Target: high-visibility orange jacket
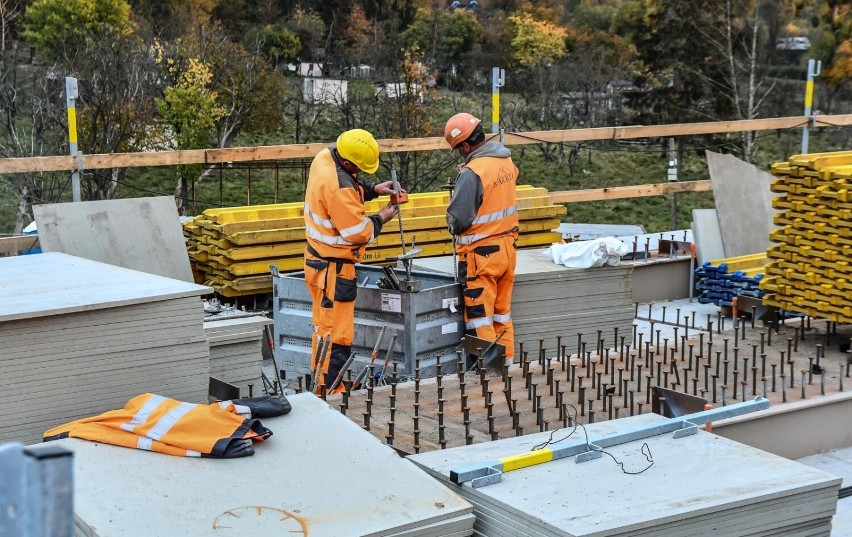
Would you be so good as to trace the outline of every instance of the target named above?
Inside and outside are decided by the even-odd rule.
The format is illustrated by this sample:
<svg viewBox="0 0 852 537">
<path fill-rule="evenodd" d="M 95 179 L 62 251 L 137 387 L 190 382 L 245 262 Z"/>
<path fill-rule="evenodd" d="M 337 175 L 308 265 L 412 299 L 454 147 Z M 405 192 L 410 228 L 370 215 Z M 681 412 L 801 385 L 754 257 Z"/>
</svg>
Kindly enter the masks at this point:
<svg viewBox="0 0 852 537">
<path fill-rule="evenodd" d="M 456 237 L 458 253 L 465 253 L 493 238 L 511 234 L 516 238 L 518 231 L 518 220 L 516 202 L 516 182 L 518 175 L 518 170 L 511 159 L 509 150 L 497 141 L 491 141 L 476 150 L 468 156 L 468 160 L 458 177 L 453 198 L 448 208 L 448 219 L 451 231 Z"/>
<path fill-rule="evenodd" d="M 368 243 L 377 237 L 383 224 L 378 214 L 368 218 L 365 214 L 364 202 L 376 197 L 373 184 L 369 182 L 360 182 L 342 168 L 333 146 L 322 150 L 314 159 L 309 172 L 304 210 L 307 242 L 317 257 L 325 259 L 337 259 L 359 262 Z"/>
<path fill-rule="evenodd" d="M 238 407 L 229 401 L 207 405 L 193 404 L 149 393 L 131 398 L 122 409 L 109 411 L 99 415 L 78 420 L 50 429 L 44 433 L 44 441 L 70 437 L 180 456 L 230 458 L 253 455 L 252 440 L 263 441 L 273 433 L 261 425 L 257 419 L 244 418 L 240 413 L 251 412 L 245 407 Z"/>
</svg>

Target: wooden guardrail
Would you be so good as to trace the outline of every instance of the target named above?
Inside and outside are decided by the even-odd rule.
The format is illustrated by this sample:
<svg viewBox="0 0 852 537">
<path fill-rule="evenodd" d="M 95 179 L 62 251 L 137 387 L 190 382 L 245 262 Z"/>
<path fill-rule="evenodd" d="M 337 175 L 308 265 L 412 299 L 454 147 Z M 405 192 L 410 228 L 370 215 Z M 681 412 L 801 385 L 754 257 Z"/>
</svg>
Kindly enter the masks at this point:
<svg viewBox="0 0 852 537">
<path fill-rule="evenodd" d="M 852 125 L 852 114 L 838 115 L 799 116 L 748 120 L 643 126 L 632 126 L 506 133 L 504 139 L 505 145 L 515 145 L 602 140 L 619 140 L 784 129 L 807 126 L 819 127 Z M 185 164 L 214 164 L 230 162 L 247 162 L 311 157 L 327 146 L 328 142 L 322 143 L 155 152 L 83 155 L 83 169 L 170 166 Z M 0 159 L 0 174 L 36 172 L 70 171 L 76 167 L 76 158 L 68 155 Z M 449 149 L 443 137 L 392 139 L 378 140 L 382 152 L 423 151 Z"/>
</svg>

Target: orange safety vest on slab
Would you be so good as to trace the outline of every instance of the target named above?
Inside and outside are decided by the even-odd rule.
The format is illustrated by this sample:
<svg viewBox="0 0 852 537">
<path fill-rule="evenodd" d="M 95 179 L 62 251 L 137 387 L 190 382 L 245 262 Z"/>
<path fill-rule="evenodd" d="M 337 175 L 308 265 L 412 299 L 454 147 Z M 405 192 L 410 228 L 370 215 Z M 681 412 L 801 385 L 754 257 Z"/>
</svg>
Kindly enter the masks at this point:
<svg viewBox="0 0 852 537">
<path fill-rule="evenodd" d="M 97 416 L 80 419 L 51 429 L 44 433 L 44 441 L 70 437 L 179 456 L 229 458 L 247 456 L 254 453 L 251 444 L 252 440 L 263 441 L 273 433 L 261 425 L 257 419 L 246 419 L 237 412 L 248 412 L 248 407 L 239 408 L 229 401 L 207 405 L 193 404 L 149 393 L 131 398 L 122 409 L 109 411 Z"/>
<path fill-rule="evenodd" d="M 378 234 L 379 229 L 375 229 L 375 221 L 365 215 L 365 194 L 363 186 L 344 170 L 336 160 L 330 147 L 317 154 L 311 164 L 307 186 L 304 213 L 307 243 L 317 257 L 325 259 L 336 259 L 359 262 L 368 243 Z"/>
<path fill-rule="evenodd" d="M 456 241 L 459 254 L 467 253 L 487 239 L 511 234 L 517 239 L 519 226 L 516 202 L 516 182 L 519 172 L 510 159 L 493 157 L 479 157 L 472 160 L 465 165 L 479 176 L 483 188 L 482 203 L 470 227 L 458 235 Z"/>
</svg>

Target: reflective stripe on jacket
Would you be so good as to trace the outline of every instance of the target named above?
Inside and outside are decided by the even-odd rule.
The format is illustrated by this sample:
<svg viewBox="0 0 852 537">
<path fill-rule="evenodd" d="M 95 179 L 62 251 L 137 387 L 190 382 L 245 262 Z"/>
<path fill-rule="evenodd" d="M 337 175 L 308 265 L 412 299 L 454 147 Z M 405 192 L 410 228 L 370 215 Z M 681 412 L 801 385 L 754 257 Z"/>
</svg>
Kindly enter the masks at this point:
<svg viewBox="0 0 852 537">
<path fill-rule="evenodd" d="M 307 186 L 304 213 L 307 242 L 321 258 L 334 258 L 359 262 L 366 246 L 381 231 L 374 218 L 368 218 L 365 214 L 365 191 L 362 185 L 342 168 L 335 158 L 332 148 L 326 148 L 316 155 L 311 164 Z"/>
<path fill-rule="evenodd" d="M 238 413 L 243 410 L 228 402 L 203 405 L 189 403 L 153 394 L 147 393 L 131 398 L 122 409 L 109 411 L 99 415 L 78 420 L 50 429 L 44 433 L 44 441 L 70 437 L 180 456 L 229 458 L 253 455 L 252 440 L 262 441 L 273 434 L 255 419 L 246 419 Z"/>
<path fill-rule="evenodd" d="M 474 219 L 469 227 L 457 236 L 458 253 L 465 253 L 472 250 L 476 242 L 512 233 L 516 238 L 519 223 L 516 202 L 516 182 L 519 171 L 510 158 L 488 157 L 479 157 L 471 160 L 466 164 L 480 179 L 483 191 L 481 204 Z"/>
</svg>

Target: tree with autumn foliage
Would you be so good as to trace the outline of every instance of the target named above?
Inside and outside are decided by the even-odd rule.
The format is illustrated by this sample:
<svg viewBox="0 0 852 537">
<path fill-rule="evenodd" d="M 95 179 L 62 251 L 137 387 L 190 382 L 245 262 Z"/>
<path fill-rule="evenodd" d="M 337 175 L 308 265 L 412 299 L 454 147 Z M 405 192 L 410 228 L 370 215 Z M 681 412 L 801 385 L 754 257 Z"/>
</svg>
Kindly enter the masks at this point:
<svg viewBox="0 0 852 537">
<path fill-rule="evenodd" d="M 168 72 L 177 76 L 174 84 L 165 88 L 163 97 L 156 100 L 163 124 L 171 128 L 171 142 L 174 149 L 184 150 L 209 147 L 214 133 L 217 120 L 224 116 L 226 111 L 217 104 L 217 93 L 210 87 L 213 76 L 209 67 L 196 58 L 189 58 L 186 65 L 178 72 L 174 60 L 160 56 Z M 189 184 L 198 174 L 200 166 L 195 165 L 178 166 L 178 182 L 176 190 L 180 214 L 186 214 Z"/>
</svg>

